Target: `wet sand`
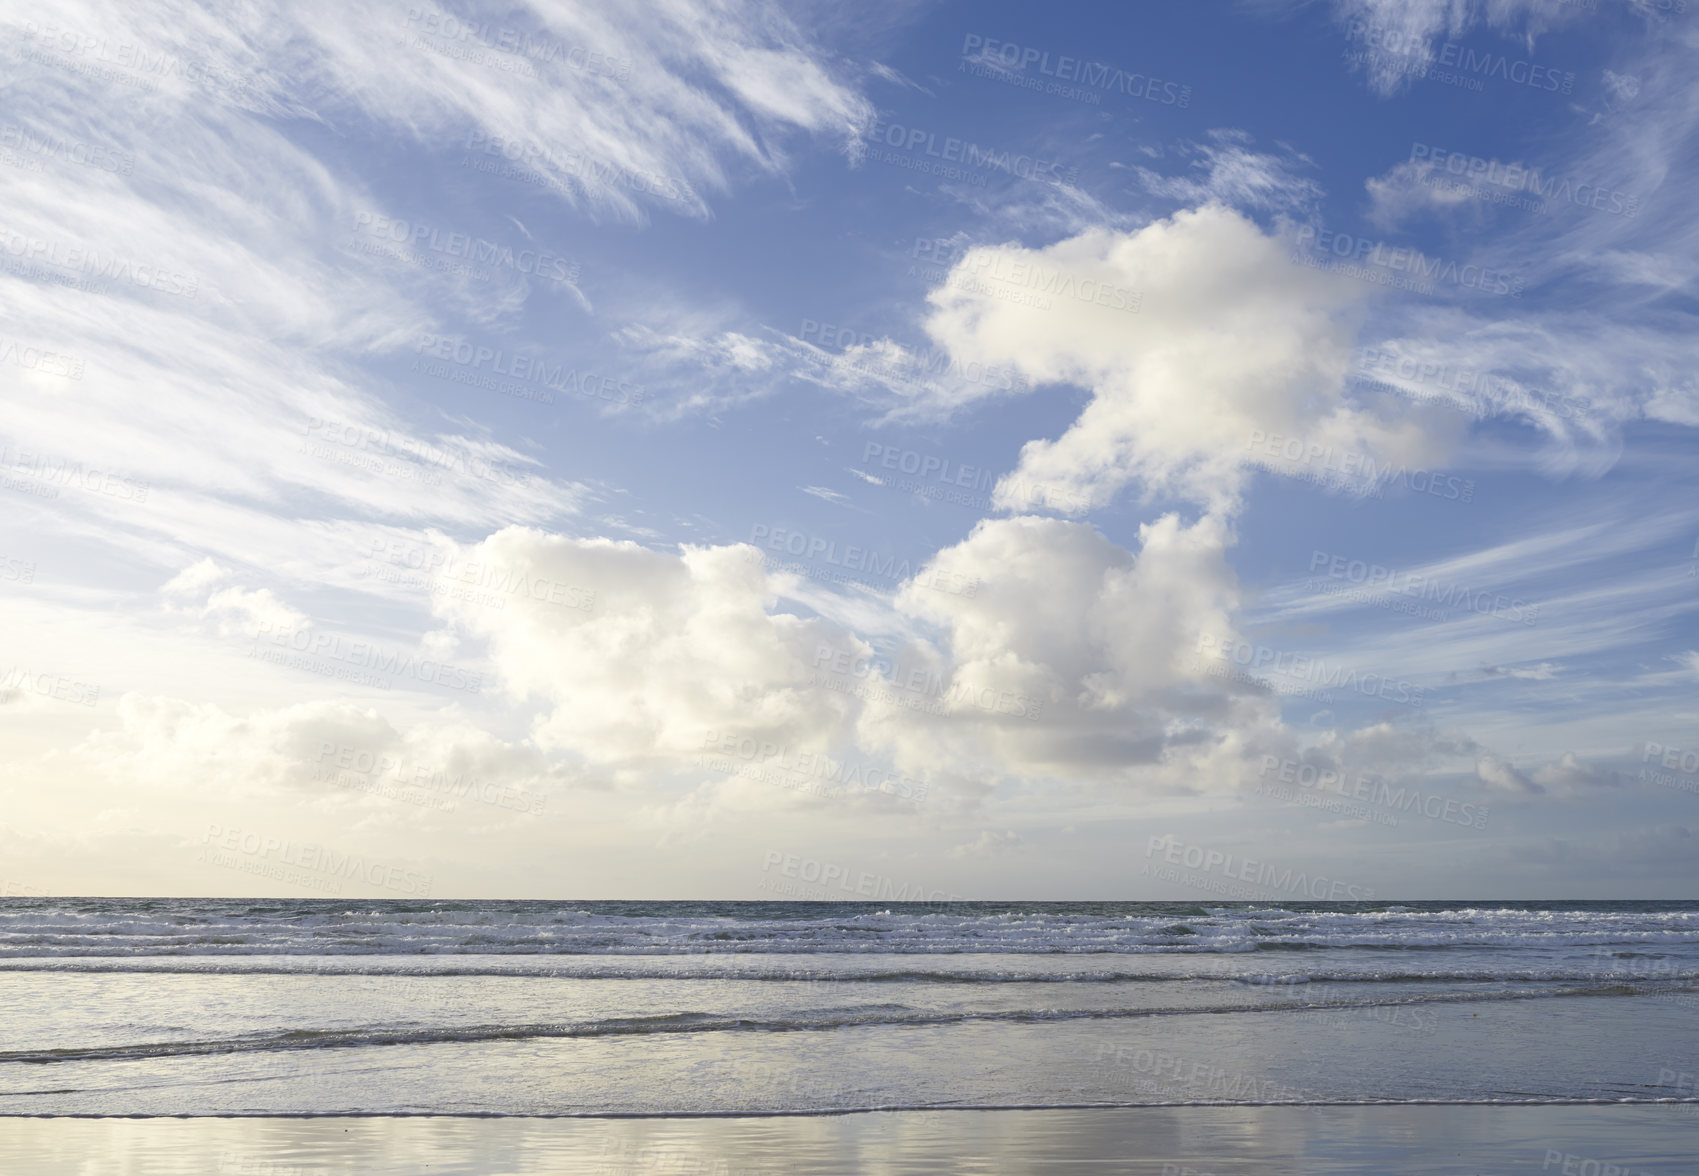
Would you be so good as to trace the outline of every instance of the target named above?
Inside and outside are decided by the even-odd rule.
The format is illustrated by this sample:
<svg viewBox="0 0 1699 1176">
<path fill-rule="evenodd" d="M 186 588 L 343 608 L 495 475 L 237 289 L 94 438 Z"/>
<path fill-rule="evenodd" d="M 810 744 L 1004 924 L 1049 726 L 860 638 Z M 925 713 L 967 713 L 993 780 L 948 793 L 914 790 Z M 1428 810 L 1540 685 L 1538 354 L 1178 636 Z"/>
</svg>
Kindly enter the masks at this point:
<svg viewBox="0 0 1699 1176">
<path fill-rule="evenodd" d="M 0 1119 L 0 1171 L 41 1176 L 119 1172 L 129 1176 L 390 1176 L 496 1176 L 509 1173 L 596 1173 L 605 1176 L 727 1176 L 792 1173 L 1040 1174 L 1121 1172 L 1165 1176 L 1297 1176 L 1408 1173 L 1426 1176 L 1475 1176 L 1543 1172 L 1559 1176 L 1671 1176 L 1699 1171 L 1699 1114 L 1688 1106 L 1296 1106 L 896 1112 L 772 1117 L 600 1119 L 377 1117 L 138 1119 Z"/>
</svg>

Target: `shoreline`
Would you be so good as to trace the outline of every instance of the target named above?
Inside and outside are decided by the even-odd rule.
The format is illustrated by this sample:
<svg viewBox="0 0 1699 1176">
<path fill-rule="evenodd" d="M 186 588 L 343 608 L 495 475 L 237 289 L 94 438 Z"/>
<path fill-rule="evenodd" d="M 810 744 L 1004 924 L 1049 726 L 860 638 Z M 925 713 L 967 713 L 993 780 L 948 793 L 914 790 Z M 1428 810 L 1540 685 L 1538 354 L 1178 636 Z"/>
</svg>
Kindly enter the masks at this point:
<svg viewBox="0 0 1699 1176">
<path fill-rule="evenodd" d="M 1101 1102 L 1092 1103 L 901 1105 L 846 1108 L 708 1111 L 551 1112 L 457 1111 L 298 1111 L 178 1114 L 66 1112 L 14 1113 L 0 1111 L 0 1122 L 26 1120 L 220 1121 L 241 1120 L 384 1119 L 505 1120 L 550 1122 L 571 1121 L 798 1119 L 907 1114 L 1090 1112 L 1132 1112 L 1148 1110 L 1243 1110 L 1447 1108 L 1519 1110 L 1549 1108 L 1615 1108 L 1630 1109 L 1699 1107 L 1698 1096 L 1691 1098 L 1553 1098 L 1532 1100 L 1396 1099 L 1373 1100 Z"/>
<path fill-rule="evenodd" d="M 1334 1176 L 1364 1172 L 1459 1176 L 1512 1172 L 1615 1172 L 1623 1176 L 1671 1176 L 1691 1169 L 1693 1123 L 1669 1104 L 1605 1105 L 1408 1103 L 1392 1104 L 1055 1108 L 752 1116 L 571 1116 L 368 1115 L 203 1117 L 11 1117 L 0 1143 L 0 1168 L 47 1176 L 121 1170 L 132 1176 L 175 1176 L 180 1173 L 282 1176 L 383 1176 L 424 1171 L 462 1176 L 571 1172 L 736 1176 L 800 1173 L 832 1176 L 867 1171 L 944 1173 L 1113 1171 L 1160 1176 Z"/>
</svg>

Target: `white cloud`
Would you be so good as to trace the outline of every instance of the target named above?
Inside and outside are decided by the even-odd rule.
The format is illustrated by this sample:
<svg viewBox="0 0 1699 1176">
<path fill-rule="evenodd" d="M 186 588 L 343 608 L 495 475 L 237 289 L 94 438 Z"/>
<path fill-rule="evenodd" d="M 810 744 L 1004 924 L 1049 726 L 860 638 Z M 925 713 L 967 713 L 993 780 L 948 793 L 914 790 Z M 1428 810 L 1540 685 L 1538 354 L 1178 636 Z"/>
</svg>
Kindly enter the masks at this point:
<svg viewBox="0 0 1699 1176">
<path fill-rule="evenodd" d="M 198 596 L 212 585 L 228 577 L 230 573 L 210 558 L 203 558 L 173 577 L 159 589 L 163 595 L 174 598 L 187 597 L 192 598 Z"/>
<path fill-rule="evenodd" d="M 174 577 L 159 589 L 168 610 L 213 620 L 220 635 L 226 637 L 251 629 L 267 632 L 302 630 L 310 626 L 310 617 L 279 600 L 269 588 L 249 589 L 234 585 L 213 589 L 213 585 L 230 577 L 231 573 L 209 558 L 204 558 Z"/>
<path fill-rule="evenodd" d="M 1220 129 L 1209 132 L 1210 142 L 1185 144 L 1175 150 L 1179 159 L 1190 159 L 1191 170 L 1204 173 L 1201 178 L 1185 175 L 1166 177 L 1142 165 L 1134 168 L 1146 192 L 1192 205 L 1219 203 L 1238 208 L 1296 212 L 1314 205 L 1323 194 L 1318 182 L 1298 174 L 1298 169 L 1315 167 L 1309 158 L 1285 146 L 1280 154 L 1259 153 L 1250 149 L 1250 137 L 1246 132 Z"/>
<path fill-rule="evenodd" d="M 1358 55 L 1351 58 L 1353 68 L 1366 72 L 1373 90 L 1384 97 L 1399 92 L 1437 60 L 1436 46 L 1441 39 L 1456 40 L 1481 23 L 1530 45 L 1540 33 L 1591 14 L 1585 6 L 1561 0 L 1334 0 L 1334 11 Z"/>
<path fill-rule="evenodd" d="M 406 789 L 424 789 L 465 805 L 489 802 L 467 781 L 551 791 L 562 777 L 549 769 L 536 749 L 505 743 L 462 719 L 444 713 L 429 722 L 398 728 L 374 709 L 343 702 L 318 701 L 239 714 L 210 703 L 130 693 L 118 700 L 115 727 L 90 733 L 72 752 L 88 773 L 124 785 L 128 792 L 200 802 L 311 797 L 317 804 L 348 808 L 369 806 L 374 796 L 384 805 Z M 416 818 L 423 811 L 449 811 L 449 807 L 414 806 L 387 811 Z"/>
<path fill-rule="evenodd" d="M 1280 438 L 1322 451 L 1419 464 L 1436 445 L 1416 423 L 1371 416 L 1347 402 L 1345 384 L 1357 312 L 1369 286 L 1291 263 L 1289 246 L 1229 209 L 1206 205 L 1130 233 L 1090 231 L 1039 250 L 1011 245 L 970 249 L 946 284 L 932 293 L 928 331 L 957 358 L 1011 365 L 1035 384 L 1072 383 L 1091 389 L 1094 399 L 1061 438 L 1028 442 L 1018 468 L 998 491 L 1000 500 L 1018 506 L 1020 483 L 1050 485 L 1071 496 L 1103 504 L 1128 483 L 1224 509 L 1237 500 L 1251 471 L 1259 466 L 1297 475 L 1307 470 L 1265 439 Z M 1059 295 L 1050 310 L 1019 303 L 1034 279 L 1048 283 L 1055 276 L 1136 291 L 1143 297 L 1136 315 Z"/>
<path fill-rule="evenodd" d="M 1477 773 L 1480 780 L 1492 788 L 1520 795 L 1546 792 L 1545 787 L 1531 779 L 1507 760 L 1491 755 L 1484 755 L 1477 760 Z"/>
<path fill-rule="evenodd" d="M 940 552 L 892 598 L 840 596 L 767 571 L 746 545 L 661 552 L 606 540 L 579 540 L 511 527 L 460 553 L 465 559 L 519 570 L 535 586 L 496 611 L 441 597 L 435 607 L 461 631 L 490 642 L 492 662 L 513 698 L 544 703 L 532 732 L 541 748 L 632 780 L 695 768 L 712 733 L 802 751 L 880 760 L 959 794 L 983 793 L 1010 779 L 1110 783 L 1183 791 L 1200 756 L 1227 755 L 1278 728 L 1278 704 L 1265 689 L 1211 678 L 1196 655 L 1199 633 L 1230 633 L 1238 595 L 1224 558 L 1231 531 L 1217 516 L 1187 526 L 1171 515 L 1144 527 L 1136 557 L 1084 524 L 1032 517 L 986 520 L 964 541 Z M 779 609 L 785 598 L 815 614 L 803 617 Z M 728 803 L 748 786 L 727 782 L 720 789 Z"/>
<path fill-rule="evenodd" d="M 1384 229 L 1396 228 L 1417 215 L 1424 213 L 1451 213 L 1469 209 L 1478 210 L 1482 207 L 1469 186 L 1458 182 L 1436 167 L 1432 160 L 1402 160 L 1380 176 L 1370 178 L 1364 183 L 1371 202 L 1368 218 L 1370 222 Z"/>
<path fill-rule="evenodd" d="M 917 770 L 948 763 L 965 776 L 986 780 L 1003 775 L 1190 789 L 1193 761 L 1250 732 L 1276 725 L 1277 704 L 1264 692 L 1211 678 L 1197 654 L 1200 633 L 1231 634 L 1238 590 L 1224 557 L 1231 533 L 1222 518 L 1209 516 L 1188 527 L 1170 515 L 1142 527 L 1136 556 L 1112 543 L 1088 525 L 1032 516 L 982 521 L 967 539 L 940 552 L 896 600 L 905 612 L 938 628 L 936 643 L 913 643 L 890 654 L 897 665 L 940 674 L 949 687 L 947 714 L 934 717 L 909 705 L 869 705 L 860 725 L 863 742 L 890 751 L 899 765 Z M 973 582 L 979 586 L 971 597 L 938 586 Z"/>
<path fill-rule="evenodd" d="M 851 501 L 847 495 L 829 488 L 818 486 L 806 486 L 797 488 L 804 493 L 835 505 L 842 505 Z"/>
<path fill-rule="evenodd" d="M 1606 68 L 1602 74 L 1604 85 L 1617 103 L 1629 102 L 1637 98 L 1640 92 L 1640 79 L 1632 75 L 1618 74 Z"/>
<path fill-rule="evenodd" d="M 1501 675 L 1515 679 L 1538 681 L 1552 680 L 1562 671 L 1562 667 L 1549 662 L 1542 662 L 1534 665 L 1515 667 L 1492 667 L 1487 670 L 1488 673 Z"/>
<path fill-rule="evenodd" d="M 330 94 L 428 145 L 459 149 L 476 133 L 479 143 L 502 146 L 492 159 L 515 158 L 547 178 L 560 198 L 595 213 L 642 220 L 644 205 L 661 204 L 704 217 L 709 210 L 701 192 L 728 190 L 727 160 L 776 174 L 784 163 L 782 132 L 796 130 L 830 136 L 850 151 L 872 108 L 852 88 L 831 78 L 818 53 L 783 12 L 763 4 L 661 5 L 638 11 L 617 4 L 537 3 L 511 9 L 485 45 L 453 11 L 427 3 L 394 10 L 335 7 L 294 22 L 255 12 L 242 33 L 260 47 L 295 63 L 294 80 L 303 95 Z M 504 51 L 501 33 L 512 30 L 519 51 Z"/>
<path fill-rule="evenodd" d="M 633 364 L 649 374 L 647 384 L 683 389 L 669 398 L 657 399 L 651 410 L 665 419 L 722 409 L 772 393 L 790 355 L 784 346 L 721 326 L 722 316 L 680 310 L 667 316 L 664 325 L 635 324 L 620 329 L 612 335 Z M 684 367 L 689 373 L 688 382 L 669 377 L 670 370 Z"/>
<path fill-rule="evenodd" d="M 996 831 L 985 830 L 974 841 L 957 845 L 950 850 L 950 857 L 958 859 L 980 859 L 995 858 L 1017 851 L 1022 843 L 1021 837 L 1012 830 Z"/>
<path fill-rule="evenodd" d="M 1571 794 L 1585 793 L 1591 790 L 1612 785 L 1613 779 L 1608 773 L 1582 761 L 1573 752 L 1566 752 L 1559 760 L 1538 767 L 1530 774 L 1533 782 L 1542 788 L 1556 793 Z"/>
<path fill-rule="evenodd" d="M 594 764 L 623 768 L 683 763 L 703 752 L 706 733 L 734 731 L 753 738 L 825 751 L 838 750 L 854 700 L 810 686 L 817 649 L 856 644 L 837 624 L 769 611 L 777 598 L 756 550 L 749 547 L 687 548 L 678 556 L 604 539 L 576 540 L 523 528 L 506 528 L 462 553 L 464 558 L 513 569 L 539 588 L 497 611 L 443 597 L 435 606 L 468 633 L 490 640 L 493 662 L 514 699 L 538 698 L 550 709 L 535 722 L 534 737 L 546 750 L 568 753 Z"/>
<path fill-rule="evenodd" d="M 299 630 L 308 626 L 311 622 L 305 614 L 281 601 L 268 589 L 249 590 L 236 587 L 227 587 L 214 592 L 209 596 L 201 610 L 201 616 L 216 619 L 221 635 L 230 635 L 240 631 L 256 628 L 263 632 Z"/>
</svg>

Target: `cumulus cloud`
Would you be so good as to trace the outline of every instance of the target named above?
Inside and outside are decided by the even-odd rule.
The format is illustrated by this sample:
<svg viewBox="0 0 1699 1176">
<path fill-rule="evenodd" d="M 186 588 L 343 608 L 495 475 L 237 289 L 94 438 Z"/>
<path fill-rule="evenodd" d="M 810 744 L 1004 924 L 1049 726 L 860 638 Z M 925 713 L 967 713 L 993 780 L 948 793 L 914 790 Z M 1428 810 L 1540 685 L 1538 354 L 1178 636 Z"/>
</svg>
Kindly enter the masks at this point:
<svg viewBox="0 0 1699 1176">
<path fill-rule="evenodd" d="M 1085 524 L 1029 516 L 980 522 L 965 541 L 941 551 L 898 597 L 899 608 L 937 628 L 935 646 L 905 650 L 899 660 L 942 672 L 950 687 L 948 711 L 937 717 L 909 705 L 869 705 L 860 727 L 864 741 L 889 751 L 900 765 L 955 764 L 966 775 L 986 779 L 1005 772 L 1027 778 L 1177 784 L 1182 768 L 1229 736 L 1272 723 L 1278 707 L 1265 690 L 1213 678 L 1197 656 L 1199 633 L 1231 633 L 1238 588 L 1224 557 L 1231 532 L 1223 519 L 1211 515 L 1187 527 L 1172 514 L 1142 527 L 1136 556 Z M 978 581 L 973 597 L 941 590 L 936 585 Z"/>
<path fill-rule="evenodd" d="M 1224 556 L 1231 528 L 1215 515 L 1187 525 L 1170 515 L 1142 527 L 1137 555 L 1081 523 L 1027 516 L 982 521 L 967 539 L 938 553 L 892 596 L 864 595 L 854 607 L 787 574 L 770 573 L 750 546 L 688 547 L 675 554 L 603 539 L 577 539 L 511 527 L 460 553 L 463 559 L 511 569 L 530 586 L 496 611 L 445 596 L 435 606 L 461 633 L 488 641 L 496 672 L 512 696 L 542 703 L 531 734 L 538 747 L 632 780 L 642 771 L 690 771 L 713 742 L 725 739 L 836 757 L 875 757 L 915 779 L 942 783 L 956 795 L 978 795 L 1011 778 L 1189 787 L 1185 772 L 1227 740 L 1244 743 L 1244 729 L 1278 727 L 1278 702 L 1259 685 L 1215 678 L 1196 656 L 1199 633 L 1231 633 L 1238 592 Z"/>
<path fill-rule="evenodd" d="M 517 699 L 537 698 L 549 708 L 534 725 L 533 738 L 546 750 L 570 753 L 589 763 L 625 768 L 680 763 L 703 752 L 707 732 L 735 732 L 764 741 L 830 752 L 840 745 L 853 699 L 810 686 L 817 649 L 854 642 L 839 625 L 772 610 L 777 596 L 756 550 L 750 547 L 686 548 L 678 555 L 650 550 L 628 541 L 568 538 L 525 528 L 506 528 L 464 552 L 465 559 L 506 567 L 532 587 L 497 611 L 447 597 L 436 607 L 470 634 L 487 639 L 505 689 Z"/>
<path fill-rule="evenodd" d="M 160 590 L 168 611 L 213 621 L 219 634 L 226 637 L 247 630 L 276 631 L 299 630 L 310 626 L 310 617 L 281 600 L 268 588 L 250 589 L 232 585 L 214 589 L 213 585 L 229 578 L 232 573 L 209 558 L 204 558 L 170 579 Z"/>
<path fill-rule="evenodd" d="M 1289 247 L 1234 211 L 1213 205 L 1182 212 L 1130 234 L 1095 229 L 1038 250 L 1011 245 L 972 248 L 931 298 L 928 332 L 955 356 L 1011 366 L 1035 384 L 1072 383 L 1091 389 L 1093 400 L 1061 438 L 1028 442 L 1017 469 L 997 492 L 1000 503 L 1015 507 L 1026 484 L 1053 486 L 1066 496 L 1100 505 L 1130 483 L 1225 510 L 1238 500 L 1251 471 L 1259 466 L 1290 474 L 1314 473 L 1314 454 L 1367 456 L 1381 464 L 1429 459 L 1437 442 L 1416 422 L 1372 415 L 1348 402 L 1345 383 L 1358 311 L 1369 286 L 1291 263 Z M 1071 281 L 1076 290 L 1126 289 L 1141 295 L 1137 314 L 1058 294 L 1049 308 L 1016 299 L 1037 281 L 1055 288 Z"/>
</svg>

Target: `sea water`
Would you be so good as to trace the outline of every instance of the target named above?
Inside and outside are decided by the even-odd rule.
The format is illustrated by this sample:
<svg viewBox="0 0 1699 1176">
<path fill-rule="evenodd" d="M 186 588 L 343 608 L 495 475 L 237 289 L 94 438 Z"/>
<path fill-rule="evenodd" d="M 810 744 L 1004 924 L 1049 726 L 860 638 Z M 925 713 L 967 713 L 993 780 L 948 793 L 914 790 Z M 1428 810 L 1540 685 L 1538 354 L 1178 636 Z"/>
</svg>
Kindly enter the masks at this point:
<svg viewBox="0 0 1699 1176">
<path fill-rule="evenodd" d="M 966 902 L 943 904 L 724 902 L 402 901 L 28 898 L 0 904 L 0 1115 L 474 1114 L 507 1115 L 733 1115 L 867 1110 L 1225 1104 L 1683 1102 L 1699 1112 L 1699 902 L 1127 903 Z"/>
</svg>

